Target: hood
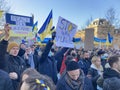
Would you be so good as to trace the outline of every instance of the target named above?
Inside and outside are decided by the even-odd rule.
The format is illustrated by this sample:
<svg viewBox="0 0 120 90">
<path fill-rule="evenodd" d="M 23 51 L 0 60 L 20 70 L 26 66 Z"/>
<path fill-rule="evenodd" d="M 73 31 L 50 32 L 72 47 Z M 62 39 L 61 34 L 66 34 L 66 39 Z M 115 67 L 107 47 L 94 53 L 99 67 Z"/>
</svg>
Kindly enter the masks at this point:
<svg viewBox="0 0 120 90">
<path fill-rule="evenodd" d="M 116 77 L 120 78 L 120 73 L 119 73 L 116 71 L 110 68 L 108 68 L 104 71 L 103 75 L 104 79 L 109 78 Z"/>
</svg>

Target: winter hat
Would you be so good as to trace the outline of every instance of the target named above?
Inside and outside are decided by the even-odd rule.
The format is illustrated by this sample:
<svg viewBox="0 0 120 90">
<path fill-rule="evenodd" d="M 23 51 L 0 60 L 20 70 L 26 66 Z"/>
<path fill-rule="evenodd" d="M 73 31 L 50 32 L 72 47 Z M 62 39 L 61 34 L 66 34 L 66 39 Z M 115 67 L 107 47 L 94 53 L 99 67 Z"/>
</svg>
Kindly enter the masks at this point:
<svg viewBox="0 0 120 90">
<path fill-rule="evenodd" d="M 67 64 L 66 69 L 68 71 L 72 71 L 73 70 L 80 69 L 79 64 L 75 61 L 71 61 Z"/>
<path fill-rule="evenodd" d="M 11 52 L 9 51 L 14 47 L 19 47 L 19 46 L 16 42 L 13 42 L 9 43 L 9 44 L 7 48 L 7 52 Z"/>
</svg>

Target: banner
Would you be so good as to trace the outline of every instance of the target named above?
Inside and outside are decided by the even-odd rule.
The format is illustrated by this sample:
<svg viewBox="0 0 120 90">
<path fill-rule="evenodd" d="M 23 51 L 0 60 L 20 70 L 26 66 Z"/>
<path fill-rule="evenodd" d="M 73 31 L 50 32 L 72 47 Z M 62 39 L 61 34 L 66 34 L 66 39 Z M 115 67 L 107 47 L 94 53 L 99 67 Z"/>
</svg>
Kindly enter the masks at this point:
<svg viewBox="0 0 120 90">
<path fill-rule="evenodd" d="M 56 44 L 57 46 L 68 47 L 73 48 L 74 47 L 73 40 L 73 36 L 74 36 L 76 32 L 77 26 L 69 21 L 61 17 L 59 17 L 56 29 L 56 37 L 55 41 L 56 39 Z"/>
<path fill-rule="evenodd" d="M 24 36 L 31 37 L 32 36 L 32 32 L 33 22 L 33 18 L 31 17 L 18 15 L 6 13 L 6 23 L 9 23 L 11 28 L 10 35 L 10 36 L 19 37 L 26 37 Z"/>
</svg>

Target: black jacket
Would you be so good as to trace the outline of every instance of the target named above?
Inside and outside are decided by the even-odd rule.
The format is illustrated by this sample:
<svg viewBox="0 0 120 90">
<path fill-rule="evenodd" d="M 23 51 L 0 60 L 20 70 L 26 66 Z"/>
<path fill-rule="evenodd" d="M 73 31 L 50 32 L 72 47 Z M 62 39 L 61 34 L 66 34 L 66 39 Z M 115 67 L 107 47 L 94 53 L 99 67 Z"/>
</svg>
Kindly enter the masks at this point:
<svg viewBox="0 0 120 90">
<path fill-rule="evenodd" d="M 5 70 L 6 65 L 5 56 L 7 50 L 8 42 L 9 41 L 2 40 L 0 43 L 0 69 Z"/>
<path fill-rule="evenodd" d="M 93 83 L 94 90 L 97 90 L 97 81 L 100 76 L 101 75 L 99 75 L 97 70 L 93 68 L 90 68 L 88 72 L 88 75 L 91 75 L 92 85 Z"/>
<path fill-rule="evenodd" d="M 86 76 L 87 74 L 89 69 L 91 64 L 90 65 L 90 60 L 82 59 L 78 61 L 78 63 L 80 67 L 83 71 Z"/>
<path fill-rule="evenodd" d="M 53 44 L 53 42 L 49 41 L 46 46 L 45 49 L 42 54 L 39 60 L 39 63 L 38 70 L 40 73 L 48 76 L 51 77 L 55 84 L 57 83 L 57 67 L 55 59 L 53 57 L 49 57 L 48 55 Z"/>
<path fill-rule="evenodd" d="M 0 90 L 14 90 L 11 79 L 10 78 L 8 74 L 9 73 L 4 72 L 6 71 L 0 70 Z"/>
<path fill-rule="evenodd" d="M 8 41 L 3 40 L 3 41 L 0 42 L 0 46 L 1 44 L 0 48 L 2 48 L 0 52 L 4 52 L 3 57 L 4 58 L 0 60 L 1 63 L 2 61 L 3 66 L 2 64 L 3 68 L 2 69 L 7 72 L 9 73 L 12 72 L 16 72 L 18 76 L 18 79 L 16 80 L 12 80 L 14 88 L 17 89 L 18 85 L 20 81 L 20 77 L 22 72 L 23 72 L 26 67 L 24 60 L 20 57 L 18 56 L 13 56 L 6 53 L 7 52 L 2 50 L 6 50 L 7 47 L 4 47 L 8 45 Z"/>
<path fill-rule="evenodd" d="M 103 75 L 104 79 L 103 88 L 103 90 L 120 90 L 120 73 L 119 73 L 116 71 L 110 68 L 109 68 L 107 69 L 106 69 Z"/>
<path fill-rule="evenodd" d="M 57 52 L 56 52 L 55 56 L 55 60 L 57 60 L 57 69 L 59 73 L 60 71 L 60 70 L 62 63 L 64 55 L 64 54 L 68 49 L 69 48 L 65 47 L 61 49 Z"/>
<path fill-rule="evenodd" d="M 33 54 L 33 60 L 35 67 L 35 68 L 38 72 L 39 61 L 40 57 L 37 55 Z M 27 59 L 25 59 L 26 67 L 29 68 L 30 68 L 29 60 Z"/>
</svg>

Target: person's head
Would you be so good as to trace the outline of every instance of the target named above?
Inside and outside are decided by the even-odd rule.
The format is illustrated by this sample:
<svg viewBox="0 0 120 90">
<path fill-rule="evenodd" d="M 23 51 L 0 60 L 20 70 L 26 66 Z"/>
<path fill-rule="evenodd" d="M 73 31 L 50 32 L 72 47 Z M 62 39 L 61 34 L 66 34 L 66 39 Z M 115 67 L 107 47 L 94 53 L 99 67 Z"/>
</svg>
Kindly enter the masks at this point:
<svg viewBox="0 0 120 90">
<path fill-rule="evenodd" d="M 20 43 L 20 48 L 25 50 L 26 46 L 25 43 Z"/>
<path fill-rule="evenodd" d="M 34 52 L 36 47 L 36 45 L 32 45 L 30 46 L 32 51 L 33 52 Z"/>
<path fill-rule="evenodd" d="M 90 58 L 90 56 L 89 52 L 85 51 L 84 52 L 84 59 L 86 59 L 86 60 Z"/>
<path fill-rule="evenodd" d="M 99 56 L 93 56 L 91 62 L 92 60 L 92 65 L 93 63 L 96 67 L 100 67 L 101 65 L 101 60 Z"/>
<path fill-rule="evenodd" d="M 19 46 L 16 42 L 12 42 L 8 44 L 7 51 L 10 55 L 17 56 L 19 51 Z"/>
<path fill-rule="evenodd" d="M 73 49 L 72 51 L 71 49 L 70 55 L 74 57 L 75 58 L 77 58 L 77 52 Z"/>
<path fill-rule="evenodd" d="M 108 62 L 111 68 L 113 68 L 119 71 L 120 73 L 120 56 L 118 56 L 114 55 L 114 56 L 109 57 Z"/>
<path fill-rule="evenodd" d="M 55 90 L 55 86 L 52 80 L 47 76 L 42 75 L 39 77 L 35 77 L 37 76 L 31 77 L 30 77 L 26 79 L 25 80 L 22 84 L 20 88 L 20 90 Z"/>
<path fill-rule="evenodd" d="M 38 76 L 38 78 L 41 74 L 34 69 L 32 68 L 28 68 L 25 70 L 24 71 L 22 74 L 22 78 L 21 76 L 22 80 L 23 81 L 28 78 L 31 77 Z"/>
<path fill-rule="evenodd" d="M 27 54 L 31 54 L 32 52 L 32 50 L 30 46 L 29 45 L 25 47 L 27 48 L 25 50 Z"/>
<path fill-rule="evenodd" d="M 74 57 L 70 55 L 67 55 L 65 62 L 66 67 L 68 63 L 73 60 Z"/>
<path fill-rule="evenodd" d="M 66 69 L 67 73 L 70 77 L 71 79 L 76 80 L 79 78 L 80 74 L 80 68 L 78 63 L 74 61 L 71 61 L 67 64 Z"/>
</svg>

